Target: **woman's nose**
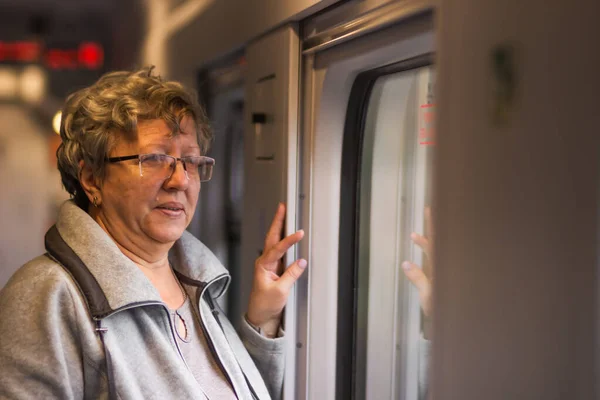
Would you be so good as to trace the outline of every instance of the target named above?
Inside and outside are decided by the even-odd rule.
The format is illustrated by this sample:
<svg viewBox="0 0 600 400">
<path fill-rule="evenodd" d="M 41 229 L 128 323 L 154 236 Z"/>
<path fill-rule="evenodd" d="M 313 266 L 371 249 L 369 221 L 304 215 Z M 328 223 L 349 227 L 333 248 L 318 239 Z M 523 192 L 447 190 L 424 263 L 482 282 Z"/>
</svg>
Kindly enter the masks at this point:
<svg viewBox="0 0 600 400">
<path fill-rule="evenodd" d="M 174 164 L 171 175 L 165 182 L 167 186 L 174 187 L 179 187 L 186 188 L 189 182 L 189 178 L 184 162 L 181 160 L 177 160 Z"/>
</svg>

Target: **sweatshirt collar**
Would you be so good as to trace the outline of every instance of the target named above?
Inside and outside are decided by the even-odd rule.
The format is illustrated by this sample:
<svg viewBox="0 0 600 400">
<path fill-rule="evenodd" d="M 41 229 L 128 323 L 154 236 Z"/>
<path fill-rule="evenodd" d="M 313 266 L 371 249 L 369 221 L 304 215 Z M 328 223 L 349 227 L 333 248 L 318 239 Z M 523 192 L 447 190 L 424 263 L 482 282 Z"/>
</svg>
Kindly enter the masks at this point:
<svg viewBox="0 0 600 400">
<path fill-rule="evenodd" d="M 135 263 L 125 256 L 107 233 L 84 211 L 71 200 L 64 202 L 59 212 L 57 222 L 47 233 L 45 239 L 46 248 L 51 257 L 62 264 L 76 280 L 86 298 L 93 318 L 102 318 L 123 308 L 150 303 L 163 302 L 156 289 Z M 175 243 L 169 253 L 169 260 L 179 278 L 187 284 L 204 288 L 210 284 L 210 295 L 216 298 L 222 295 L 227 289 L 230 279 L 228 272 L 211 251 L 202 243 L 186 231 Z"/>
</svg>

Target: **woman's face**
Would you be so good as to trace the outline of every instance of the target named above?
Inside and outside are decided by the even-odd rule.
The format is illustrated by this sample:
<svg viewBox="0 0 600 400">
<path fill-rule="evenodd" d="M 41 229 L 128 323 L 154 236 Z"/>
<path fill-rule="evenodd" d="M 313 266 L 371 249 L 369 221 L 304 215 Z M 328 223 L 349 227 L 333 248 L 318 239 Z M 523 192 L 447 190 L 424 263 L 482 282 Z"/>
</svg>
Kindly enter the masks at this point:
<svg viewBox="0 0 600 400">
<path fill-rule="evenodd" d="M 147 170 L 141 177 L 138 159 L 107 164 L 105 177 L 101 186 L 101 203 L 97 215 L 103 228 L 121 245 L 133 250 L 138 249 L 145 251 L 148 245 L 157 244 L 170 244 L 179 239 L 193 217 L 199 195 L 200 181 L 192 176 L 188 179 L 181 161 L 177 162 L 176 170 L 170 178 L 154 176 Z M 138 125 L 138 135 L 135 141 L 120 140 L 108 156 L 115 157 L 151 153 L 165 154 L 177 157 L 201 155 L 193 120 L 186 116 L 181 123 L 181 132 L 173 136 L 167 124 L 162 120 L 140 121 Z"/>
</svg>

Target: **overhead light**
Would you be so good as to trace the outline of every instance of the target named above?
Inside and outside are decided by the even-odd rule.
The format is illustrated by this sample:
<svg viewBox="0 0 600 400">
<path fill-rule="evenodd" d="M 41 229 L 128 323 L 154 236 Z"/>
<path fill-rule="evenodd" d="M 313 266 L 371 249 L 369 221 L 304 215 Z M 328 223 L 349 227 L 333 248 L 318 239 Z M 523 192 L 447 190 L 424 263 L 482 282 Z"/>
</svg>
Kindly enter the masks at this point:
<svg viewBox="0 0 600 400">
<path fill-rule="evenodd" d="M 60 135 L 60 129 L 62 113 L 61 111 L 58 111 L 53 118 L 52 122 L 52 126 L 56 134 Z"/>
<path fill-rule="evenodd" d="M 18 87 L 18 77 L 17 73 L 15 69 L 10 67 L 0 67 L 0 99 L 12 99 L 16 96 Z"/>
<path fill-rule="evenodd" d="M 44 99 L 46 88 L 46 73 L 41 67 L 33 65 L 25 67 L 21 74 L 19 82 L 19 89 L 21 97 L 25 102 L 32 104 L 38 104 Z"/>
</svg>

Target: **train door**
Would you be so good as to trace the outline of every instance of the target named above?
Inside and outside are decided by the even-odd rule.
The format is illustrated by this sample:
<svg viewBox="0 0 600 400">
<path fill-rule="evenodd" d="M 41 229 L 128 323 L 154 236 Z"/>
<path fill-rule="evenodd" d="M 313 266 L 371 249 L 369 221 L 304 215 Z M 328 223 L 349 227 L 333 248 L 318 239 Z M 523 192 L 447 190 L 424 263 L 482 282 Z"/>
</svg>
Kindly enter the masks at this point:
<svg viewBox="0 0 600 400">
<path fill-rule="evenodd" d="M 301 225 L 310 234 L 300 246 L 300 256 L 309 258 L 310 276 L 305 288 L 298 286 L 299 296 L 305 296 L 306 309 L 298 308 L 298 379 L 297 398 L 378 399 L 388 398 L 414 400 L 425 398 L 427 391 L 427 366 L 430 344 L 427 323 L 417 291 L 406 278 L 400 264 L 409 260 L 431 276 L 431 262 L 411 239 L 412 232 L 431 238 L 432 232 L 426 227 L 431 201 L 435 140 L 434 122 L 435 104 L 434 96 L 435 78 L 433 63 L 433 18 L 426 3 L 422 2 L 419 7 L 408 7 L 402 3 L 394 3 L 357 17 L 348 14 L 346 21 L 331 28 L 322 28 L 329 16 L 323 15 L 308 22 L 305 31 L 311 33 L 304 41 L 303 80 L 303 134 L 300 142 L 302 170 L 300 205 Z M 332 19 L 345 18 L 341 8 Z"/>
</svg>

